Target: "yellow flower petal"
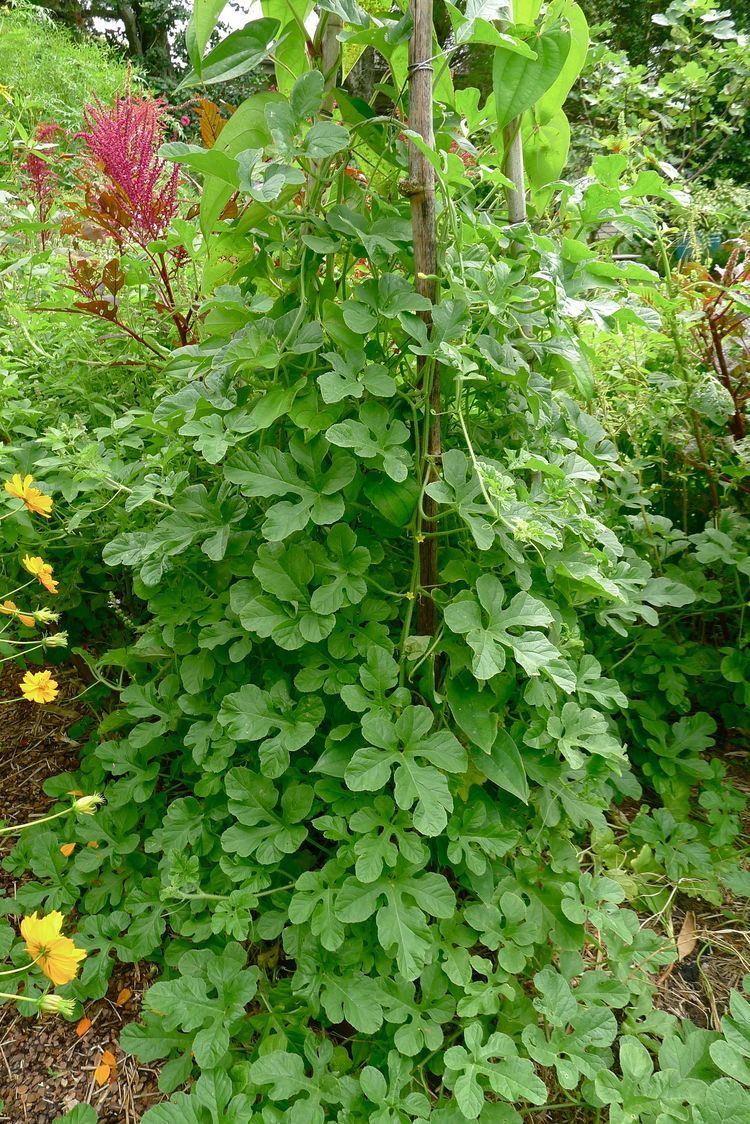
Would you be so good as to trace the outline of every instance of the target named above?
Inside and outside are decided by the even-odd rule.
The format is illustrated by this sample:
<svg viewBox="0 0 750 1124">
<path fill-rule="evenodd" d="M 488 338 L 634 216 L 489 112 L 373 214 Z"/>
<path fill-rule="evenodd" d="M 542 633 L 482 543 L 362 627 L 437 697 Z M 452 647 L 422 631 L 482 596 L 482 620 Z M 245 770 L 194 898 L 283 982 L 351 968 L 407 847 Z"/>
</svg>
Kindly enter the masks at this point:
<svg viewBox="0 0 750 1124">
<path fill-rule="evenodd" d="M 80 962 L 86 958 L 86 951 L 75 946 L 73 941 L 67 937 L 60 937 L 49 946 L 39 961 L 40 968 L 55 986 L 60 986 L 76 978 Z"/>
<path fill-rule="evenodd" d="M 101 1062 L 96 1068 L 94 1072 L 94 1079 L 97 1085 L 101 1087 L 105 1085 L 110 1078 L 111 1071 L 109 1066 Z"/>
<path fill-rule="evenodd" d="M 80 962 L 86 958 L 86 951 L 76 947 L 71 939 L 62 935 L 63 915 L 58 911 L 54 911 L 48 915 L 40 918 L 37 912 L 21 921 L 21 934 L 26 944 L 27 950 L 32 960 L 36 961 L 41 970 L 56 987 L 71 981 L 77 976 Z"/>
<path fill-rule="evenodd" d="M 36 673 L 27 671 L 19 685 L 23 696 L 26 700 L 42 705 L 46 704 L 55 700 L 59 692 L 59 684 L 52 676 L 51 671 L 45 670 Z"/>
<path fill-rule="evenodd" d="M 39 947 L 58 938 L 61 934 L 64 919 L 62 913 L 58 911 L 53 911 L 49 914 L 40 918 L 37 912 L 23 919 L 20 927 L 21 935 L 26 943 L 30 955 L 34 958 L 38 955 Z M 32 949 L 32 945 L 38 946 L 36 953 Z"/>
<path fill-rule="evenodd" d="M 52 498 L 42 493 L 40 489 L 33 486 L 33 477 L 29 474 L 22 478 L 20 474 L 14 474 L 10 480 L 4 482 L 4 488 L 9 495 L 22 501 L 30 512 L 49 518 L 53 505 Z"/>
<path fill-rule="evenodd" d="M 53 577 L 53 573 L 52 566 L 44 561 L 41 557 L 26 555 L 23 559 L 23 564 L 27 571 L 38 579 L 41 584 L 52 594 L 57 594 L 58 590 L 58 583 Z"/>
</svg>

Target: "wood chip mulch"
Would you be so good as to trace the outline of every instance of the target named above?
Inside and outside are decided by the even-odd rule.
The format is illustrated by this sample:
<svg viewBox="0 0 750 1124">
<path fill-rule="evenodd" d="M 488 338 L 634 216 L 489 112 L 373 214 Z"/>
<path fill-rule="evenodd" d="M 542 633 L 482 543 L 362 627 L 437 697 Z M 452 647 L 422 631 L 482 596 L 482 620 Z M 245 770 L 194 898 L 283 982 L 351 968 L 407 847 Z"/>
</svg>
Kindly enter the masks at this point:
<svg viewBox="0 0 750 1124">
<path fill-rule="evenodd" d="M 0 1005 L 0 1124 L 50 1124 L 78 1104 L 91 1104 L 97 1111 L 100 1124 L 136 1124 L 148 1108 L 163 1099 L 156 1086 L 157 1072 L 124 1055 L 117 1044 L 123 1024 L 138 1019 L 143 992 L 150 982 L 148 965 L 117 965 L 106 998 L 87 1003 L 83 1014 L 89 1022 L 70 1023 L 56 1017 L 30 1018 L 21 1015 L 15 1005 Z M 41 788 L 46 778 L 77 768 L 78 743 L 67 732 L 87 713 L 86 696 L 74 699 L 86 686 L 72 669 L 56 673 L 61 689 L 57 703 L 43 707 L 22 701 L 0 708 L 0 818 L 12 824 L 44 815 L 51 803 Z M 16 697 L 19 671 L 11 665 L 0 677 L 0 698 Z M 0 868 L 0 895 L 14 897 L 16 879 Z M 107 1076 L 99 1068 L 103 1060 L 114 1061 Z M 13 844 L 3 841 L 0 858 Z"/>
<path fill-rule="evenodd" d="M 3 1007 L 0 1016 L 0 1098 L 3 1102 L 0 1118 L 1 1124 L 50 1124 L 79 1103 L 91 1104 L 97 1111 L 100 1124 L 136 1124 L 148 1108 L 163 1099 L 156 1086 L 157 1072 L 124 1055 L 117 1044 L 124 1023 L 137 1019 L 143 990 L 149 982 L 143 970 L 128 966 L 115 971 L 107 998 L 86 1004 L 85 1018 L 91 1022 L 72 1023 L 50 1016 L 39 1019 L 24 1017 L 13 1007 Z M 107 1051 L 116 1059 L 106 1079 L 99 1070 L 100 1085 L 96 1075 Z M 132 995 L 118 1007 L 117 1000 L 125 989 Z"/>
</svg>

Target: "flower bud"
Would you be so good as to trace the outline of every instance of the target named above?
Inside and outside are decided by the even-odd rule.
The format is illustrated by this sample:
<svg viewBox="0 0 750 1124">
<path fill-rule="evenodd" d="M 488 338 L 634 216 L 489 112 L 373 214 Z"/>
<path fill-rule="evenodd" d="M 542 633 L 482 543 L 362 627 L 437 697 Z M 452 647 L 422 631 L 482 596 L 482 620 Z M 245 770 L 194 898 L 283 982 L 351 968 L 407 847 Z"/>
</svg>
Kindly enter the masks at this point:
<svg viewBox="0 0 750 1124">
<path fill-rule="evenodd" d="M 65 998 L 55 993 L 43 995 L 39 1001 L 39 1011 L 43 1013 L 58 1014 L 65 1018 L 73 1018 L 75 1013 L 76 1005 L 75 1000 L 69 998 Z"/>
<path fill-rule="evenodd" d="M 37 622 L 47 624 L 56 623 L 60 615 L 45 607 L 34 611 L 32 614 Z"/>
<path fill-rule="evenodd" d="M 67 647 L 68 641 L 68 633 L 63 631 L 44 638 L 43 643 L 45 647 Z"/>
<path fill-rule="evenodd" d="M 74 800 L 73 808 L 76 812 L 88 815 L 93 815 L 98 807 L 104 802 L 104 797 L 98 793 L 92 793 L 94 794 L 81 796 Z"/>
</svg>

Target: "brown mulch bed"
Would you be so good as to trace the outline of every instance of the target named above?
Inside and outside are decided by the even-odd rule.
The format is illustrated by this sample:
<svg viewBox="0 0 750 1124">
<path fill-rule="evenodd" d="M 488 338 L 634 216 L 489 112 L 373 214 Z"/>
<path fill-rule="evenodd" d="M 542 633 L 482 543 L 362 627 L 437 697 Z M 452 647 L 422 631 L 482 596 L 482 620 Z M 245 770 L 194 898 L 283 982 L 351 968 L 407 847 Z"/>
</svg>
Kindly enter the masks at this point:
<svg viewBox="0 0 750 1124">
<path fill-rule="evenodd" d="M 85 1004 L 85 1017 L 92 1023 L 71 1023 L 49 1016 L 36 1020 L 20 1015 L 15 1005 L 0 1006 L 0 1124 L 50 1124 L 79 1103 L 90 1104 L 97 1110 L 100 1124 L 137 1124 L 148 1107 L 163 1099 L 156 1086 L 157 1072 L 124 1055 L 117 1044 L 123 1024 L 138 1019 L 143 991 L 149 982 L 147 966 L 117 965 L 106 998 Z M 0 722 L 0 819 L 18 823 L 44 814 L 52 803 L 41 788 L 46 778 L 77 768 L 78 743 L 67 734 L 70 728 L 87 713 L 86 698 L 76 698 L 86 687 L 74 670 L 61 670 L 55 674 L 62 688 L 57 703 L 43 707 L 21 701 L 2 708 Z M 116 1057 L 116 1066 L 106 1083 L 100 1086 L 93 1075 L 106 1050 Z M 12 668 L 0 677 L 0 698 L 17 696 L 18 669 Z M 13 897 L 17 880 L 0 868 L 0 894 Z M 12 839 L 0 849 L 5 854 L 12 844 Z"/>
<path fill-rule="evenodd" d="M 137 1124 L 148 1107 L 163 1099 L 156 1086 L 157 1073 L 123 1054 L 118 1045 L 119 1035 L 123 1025 L 137 1018 L 143 989 L 149 982 L 138 966 L 116 971 L 106 998 L 86 1004 L 85 1014 L 91 1025 L 79 1036 L 86 1023 L 70 1023 L 50 1016 L 40 1019 L 23 1018 L 14 1008 L 4 1007 L 0 1016 L 0 1098 L 5 1102 L 0 1117 L 1 1124 L 49 1124 L 79 1103 L 91 1104 L 97 1111 L 100 1124 Z M 105 1051 L 110 1051 L 116 1059 L 116 1068 L 104 1085 L 99 1086 L 94 1075 Z M 120 1006 L 115 1002 L 124 988 L 133 994 Z"/>
<path fill-rule="evenodd" d="M 747 902 L 729 902 L 720 909 L 703 902 L 680 900 L 672 914 L 673 931 L 677 937 L 686 921 L 694 935 L 688 953 L 660 974 L 655 1000 L 657 1007 L 706 1029 L 720 1032 L 722 1016 L 728 1011 L 732 989 L 742 991 L 743 978 L 750 970 L 750 916 Z"/>
</svg>

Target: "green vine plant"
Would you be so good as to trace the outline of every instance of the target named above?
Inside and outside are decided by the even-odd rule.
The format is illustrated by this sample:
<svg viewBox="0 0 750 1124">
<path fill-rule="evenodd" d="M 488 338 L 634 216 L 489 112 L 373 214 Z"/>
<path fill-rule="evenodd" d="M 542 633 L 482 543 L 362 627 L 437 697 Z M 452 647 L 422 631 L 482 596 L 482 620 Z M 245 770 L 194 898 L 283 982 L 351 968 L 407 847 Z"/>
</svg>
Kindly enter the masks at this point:
<svg viewBox="0 0 750 1124">
<path fill-rule="evenodd" d="M 108 567 L 126 567 L 148 618 L 128 651 L 109 657 L 131 677 L 86 755 L 77 787 L 106 789 L 95 848 L 80 847 L 64 867 L 51 830 L 24 837 L 9 864 L 38 874 L 19 888 L 12 908 L 78 909 L 86 963 L 74 997 L 103 996 L 114 959 L 157 961 L 162 977 L 146 991 L 142 1023 L 124 1028 L 121 1045 L 143 1062 L 160 1062 L 160 1087 L 171 1099 L 147 1111 L 143 1124 L 521 1123 L 546 1110 L 614 1124 L 750 1121 L 746 1002 L 738 994 L 724 1037 L 654 1009 L 655 977 L 676 958 L 675 943 L 629 908 L 633 870 L 619 866 L 607 815 L 614 804 L 641 799 L 644 776 L 629 758 L 628 698 L 608 670 L 613 645 L 695 594 L 612 529 L 625 471 L 606 432 L 576 401 L 590 389 L 588 329 L 654 328 L 651 269 L 612 257 L 604 222 L 648 234 L 655 201 L 671 194 L 656 171 L 631 180 L 620 157 L 600 157 L 582 187 L 561 184 L 569 137 L 563 105 L 587 54 L 586 20 L 571 0 L 501 4 L 450 8 L 456 48 L 481 43 L 495 50 L 493 95 L 452 88 L 449 56 L 436 51 L 429 0 L 384 18 L 349 0 L 323 0 L 313 34 L 308 0 L 263 0 L 263 15 L 205 52 L 223 2 L 197 0 L 187 34 L 193 85 L 221 83 L 271 57 L 279 89 L 254 95 L 238 107 L 210 150 L 174 141 L 161 149 L 200 181 L 203 281 L 199 342 L 175 350 L 165 372 L 170 386 L 146 424 L 180 446 L 187 469 L 171 478 L 167 510 L 143 503 L 103 552 Z M 340 85 L 338 46 L 376 49 L 390 68 L 372 106 Z M 508 221 L 511 194 L 523 195 L 533 221 Z M 526 180 L 509 154 L 520 137 Z M 47 786 L 53 797 L 73 787 L 68 776 Z M 669 826 L 640 823 L 645 841 Z"/>
</svg>

